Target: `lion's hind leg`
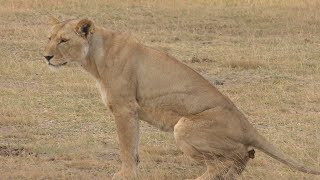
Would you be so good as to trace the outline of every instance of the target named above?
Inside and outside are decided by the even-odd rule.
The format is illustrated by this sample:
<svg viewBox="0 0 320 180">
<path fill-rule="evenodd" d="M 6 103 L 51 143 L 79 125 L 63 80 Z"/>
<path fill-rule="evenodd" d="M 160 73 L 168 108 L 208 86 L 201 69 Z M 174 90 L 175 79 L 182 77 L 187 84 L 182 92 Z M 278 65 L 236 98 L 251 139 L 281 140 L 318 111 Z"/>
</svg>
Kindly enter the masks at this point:
<svg viewBox="0 0 320 180">
<path fill-rule="evenodd" d="M 232 160 L 232 164 L 226 173 L 220 175 L 217 179 L 228 180 L 236 180 L 237 178 L 244 170 L 248 161 L 249 161 L 249 157 L 247 155 L 246 157 L 242 157 L 237 159 Z"/>
<path fill-rule="evenodd" d="M 200 121 L 206 121 L 206 119 L 194 119 L 192 120 L 182 117 L 174 127 L 174 134 L 177 146 L 187 155 L 196 160 L 203 163 L 207 165 L 207 171 L 201 176 L 196 179 L 201 180 L 235 179 L 243 171 L 246 164 L 248 160 L 248 156 L 247 149 L 244 145 L 225 139 L 223 134 L 219 133 L 217 136 L 214 126 L 210 126 L 210 120 L 205 123 Z"/>
<path fill-rule="evenodd" d="M 233 161 L 228 160 L 224 158 L 215 158 L 217 159 L 212 159 L 205 161 L 207 168 L 206 172 L 196 179 L 197 180 L 219 180 L 224 178 L 223 175 L 225 175 L 232 166 L 233 165 Z"/>
<path fill-rule="evenodd" d="M 224 158 L 216 158 L 215 160 L 207 161 L 206 166 L 207 164 L 207 170 L 203 175 L 196 179 L 199 180 L 236 180 L 239 175 L 243 172 L 249 159 L 250 158 L 243 158 L 236 160 L 231 160 Z"/>
</svg>

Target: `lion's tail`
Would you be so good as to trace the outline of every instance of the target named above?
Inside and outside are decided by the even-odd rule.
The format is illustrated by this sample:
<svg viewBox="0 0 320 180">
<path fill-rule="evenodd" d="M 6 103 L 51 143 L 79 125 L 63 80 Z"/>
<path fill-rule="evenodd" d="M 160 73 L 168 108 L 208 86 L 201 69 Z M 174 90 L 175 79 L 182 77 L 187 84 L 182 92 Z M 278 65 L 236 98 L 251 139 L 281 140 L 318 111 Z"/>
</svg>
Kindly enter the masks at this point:
<svg viewBox="0 0 320 180">
<path fill-rule="evenodd" d="M 251 145 L 252 146 L 260 150 L 279 161 L 285 164 L 302 172 L 308 173 L 311 174 L 320 175 L 320 170 L 318 169 L 307 167 L 301 163 L 298 162 L 294 160 L 294 159 L 277 149 L 263 137 L 257 132 L 256 134 L 255 132 L 255 137 Z"/>
</svg>

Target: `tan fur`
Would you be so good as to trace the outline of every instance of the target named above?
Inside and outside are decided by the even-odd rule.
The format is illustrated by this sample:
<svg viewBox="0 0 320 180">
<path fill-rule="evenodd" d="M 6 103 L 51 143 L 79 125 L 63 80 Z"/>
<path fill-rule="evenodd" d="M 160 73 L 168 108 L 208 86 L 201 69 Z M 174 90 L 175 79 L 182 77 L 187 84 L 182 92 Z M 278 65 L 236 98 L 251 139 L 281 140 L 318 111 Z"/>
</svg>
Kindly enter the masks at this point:
<svg viewBox="0 0 320 180">
<path fill-rule="evenodd" d="M 165 131 L 173 131 L 177 145 L 184 153 L 197 160 L 206 163 L 208 169 L 199 179 L 214 179 L 218 178 L 233 179 L 243 171 L 250 157 L 254 157 L 253 147 L 257 148 L 286 164 L 306 173 L 320 174 L 318 170 L 308 168 L 296 162 L 276 149 L 261 136 L 257 132 L 230 100 L 219 92 L 215 87 L 196 72 L 169 55 L 138 43 L 130 34 L 114 32 L 95 25 L 91 20 L 82 19 L 59 22 L 55 21 L 44 54 L 46 56 L 53 56 L 49 64 L 56 67 L 67 63 L 76 62 L 96 79 L 103 100 L 113 113 L 117 128 L 122 164 L 121 170 L 114 175 L 114 179 L 128 179 L 136 177 L 136 170 L 139 159 L 139 120 L 145 121 L 156 126 Z"/>
</svg>

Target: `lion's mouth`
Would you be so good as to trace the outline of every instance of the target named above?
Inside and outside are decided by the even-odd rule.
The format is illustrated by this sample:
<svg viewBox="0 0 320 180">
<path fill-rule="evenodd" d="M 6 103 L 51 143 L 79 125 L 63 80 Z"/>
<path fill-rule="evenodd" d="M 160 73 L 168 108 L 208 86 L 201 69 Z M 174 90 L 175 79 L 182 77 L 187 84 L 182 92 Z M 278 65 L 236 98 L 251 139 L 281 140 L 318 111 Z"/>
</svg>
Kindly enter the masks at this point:
<svg viewBox="0 0 320 180">
<path fill-rule="evenodd" d="M 56 65 L 49 62 L 48 64 L 51 66 L 58 67 L 59 67 L 63 66 L 67 64 L 67 62 L 62 63 L 60 64 L 56 64 Z"/>
</svg>

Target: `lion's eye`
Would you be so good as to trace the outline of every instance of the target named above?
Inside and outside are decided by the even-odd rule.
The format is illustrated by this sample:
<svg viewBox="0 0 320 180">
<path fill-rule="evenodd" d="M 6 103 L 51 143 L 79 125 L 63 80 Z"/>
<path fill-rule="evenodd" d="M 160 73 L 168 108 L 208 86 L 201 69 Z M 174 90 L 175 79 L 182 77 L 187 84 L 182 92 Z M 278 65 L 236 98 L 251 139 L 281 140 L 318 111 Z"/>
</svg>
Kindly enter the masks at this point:
<svg viewBox="0 0 320 180">
<path fill-rule="evenodd" d="M 50 42 L 51 38 L 51 37 L 49 37 L 48 39 Z"/>
<path fill-rule="evenodd" d="M 64 43 L 70 40 L 66 39 L 62 39 L 61 38 L 60 43 Z"/>
</svg>

